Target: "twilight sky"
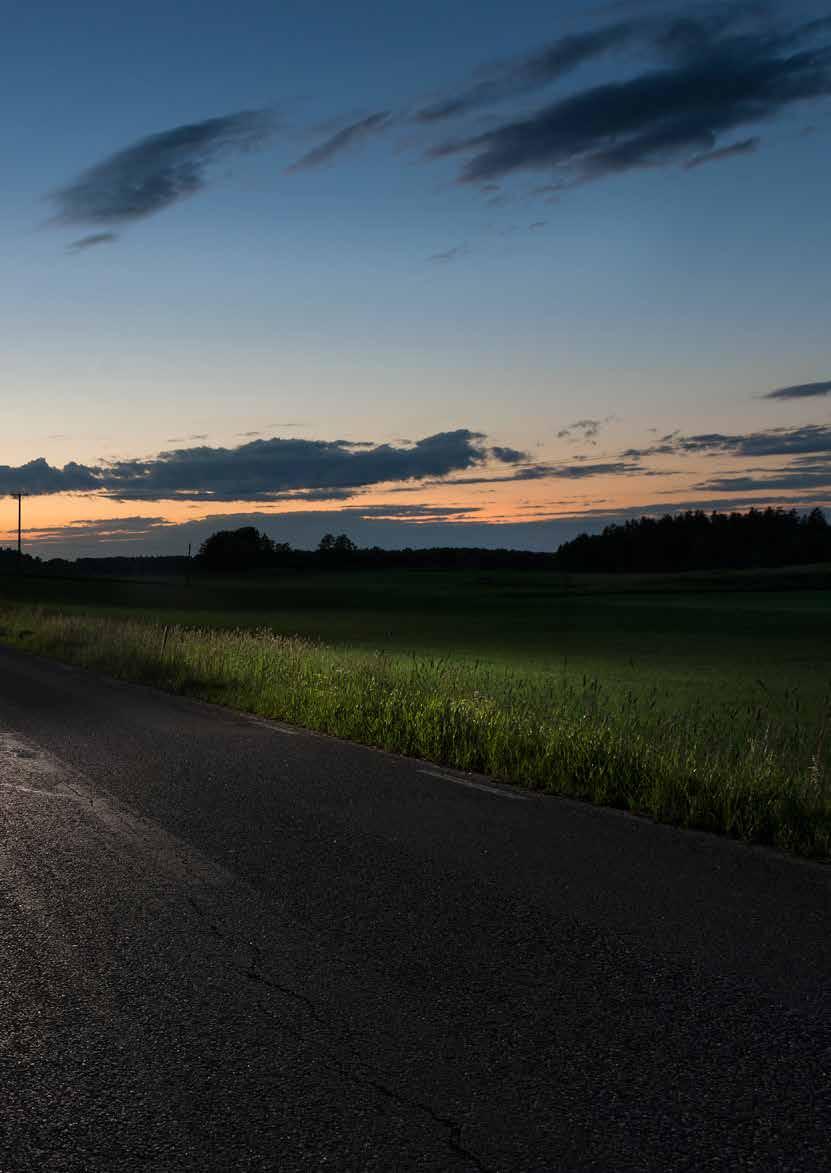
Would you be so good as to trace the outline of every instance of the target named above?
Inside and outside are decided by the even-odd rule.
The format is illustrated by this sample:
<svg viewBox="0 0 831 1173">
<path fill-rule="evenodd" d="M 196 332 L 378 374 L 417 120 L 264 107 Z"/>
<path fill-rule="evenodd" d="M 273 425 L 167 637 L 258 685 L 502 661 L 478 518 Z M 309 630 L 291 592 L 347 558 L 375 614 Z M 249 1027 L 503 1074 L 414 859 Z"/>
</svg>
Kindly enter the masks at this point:
<svg viewBox="0 0 831 1173">
<path fill-rule="evenodd" d="M 346 531 L 361 544 L 555 546 L 564 538 L 627 514 L 678 507 L 831 506 L 831 372 L 828 199 L 831 182 L 831 6 L 815 2 L 725 3 L 422 0 L 418 5 L 366 0 L 151 0 L 129 7 L 102 0 L 9 0 L 0 55 L 5 166 L 0 202 L 3 418 L 0 430 L 0 494 L 25 492 L 26 549 L 44 555 L 179 552 L 217 527 L 255 522 L 277 539 L 312 546 L 326 530 Z M 0 495 L 0 545 L 11 541 L 17 502 Z"/>
</svg>

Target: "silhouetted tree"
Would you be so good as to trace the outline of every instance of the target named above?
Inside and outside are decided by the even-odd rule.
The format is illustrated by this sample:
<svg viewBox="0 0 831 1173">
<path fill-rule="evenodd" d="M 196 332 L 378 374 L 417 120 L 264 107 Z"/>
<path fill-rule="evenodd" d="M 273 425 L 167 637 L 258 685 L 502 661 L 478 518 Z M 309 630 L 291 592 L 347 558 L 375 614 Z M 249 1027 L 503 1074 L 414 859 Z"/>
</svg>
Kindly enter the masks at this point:
<svg viewBox="0 0 831 1173">
<path fill-rule="evenodd" d="M 319 553 L 329 562 L 343 563 L 358 551 L 356 544 L 344 533 L 337 536 L 328 533 L 323 536 L 318 547 Z"/>
<path fill-rule="evenodd" d="M 267 567 L 273 563 L 275 550 L 273 541 L 252 525 L 235 530 L 217 531 L 202 543 L 198 555 L 199 563 L 209 570 L 230 571 L 248 570 Z"/>
</svg>

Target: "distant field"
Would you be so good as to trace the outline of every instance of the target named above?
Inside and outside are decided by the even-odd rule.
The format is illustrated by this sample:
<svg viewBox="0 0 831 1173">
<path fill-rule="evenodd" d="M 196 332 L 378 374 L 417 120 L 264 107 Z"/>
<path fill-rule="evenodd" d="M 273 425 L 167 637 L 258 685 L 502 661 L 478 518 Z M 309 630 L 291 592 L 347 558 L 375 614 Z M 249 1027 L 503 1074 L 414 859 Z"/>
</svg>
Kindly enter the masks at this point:
<svg viewBox="0 0 831 1173">
<path fill-rule="evenodd" d="M 193 582 L 91 579 L 0 579 L 0 638 L 59 657 L 391 748 L 518 781 L 644 811 L 672 821 L 710 827 L 815 854 L 828 854 L 831 831 L 831 736 L 826 736 L 831 689 L 831 566 L 780 571 L 668 576 L 570 576 L 533 572 L 400 571 L 339 573 L 290 572 L 236 579 L 196 578 Z"/>
</svg>

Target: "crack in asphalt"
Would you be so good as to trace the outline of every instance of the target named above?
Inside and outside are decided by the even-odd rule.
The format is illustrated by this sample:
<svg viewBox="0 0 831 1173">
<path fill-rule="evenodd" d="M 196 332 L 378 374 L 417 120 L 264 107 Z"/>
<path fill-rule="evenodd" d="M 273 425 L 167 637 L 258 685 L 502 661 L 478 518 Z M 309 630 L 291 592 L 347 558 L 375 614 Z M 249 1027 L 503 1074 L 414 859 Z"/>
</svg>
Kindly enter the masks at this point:
<svg viewBox="0 0 831 1173">
<path fill-rule="evenodd" d="M 431 1104 L 407 1096 L 381 1081 L 380 1074 L 368 1065 L 354 1044 L 349 1043 L 348 1047 L 354 1067 L 350 1068 L 333 1049 L 324 1044 L 320 1048 L 331 1070 L 357 1086 L 370 1087 L 385 1098 L 407 1109 L 418 1111 L 447 1131 L 447 1144 L 450 1149 L 472 1165 L 480 1173 L 496 1173 L 477 1154 L 462 1143 L 463 1123 L 436 1111 Z M 274 991 L 299 1003 L 307 1009 L 313 1021 L 323 1028 L 329 1026 L 326 1017 L 320 1014 L 314 1001 L 306 995 L 262 973 L 262 949 L 252 940 L 246 945 L 251 951 L 251 961 L 246 969 L 225 958 L 221 959 L 228 969 L 249 981 Z M 186 900 L 201 922 L 218 939 L 228 943 L 239 943 L 234 934 L 221 931 L 215 922 L 211 921 L 195 899 L 189 895 Z M 277 1018 L 282 1028 L 298 1039 L 305 1040 L 305 1035 L 263 1002 L 258 1000 L 259 1009 L 270 1018 Z"/>
</svg>

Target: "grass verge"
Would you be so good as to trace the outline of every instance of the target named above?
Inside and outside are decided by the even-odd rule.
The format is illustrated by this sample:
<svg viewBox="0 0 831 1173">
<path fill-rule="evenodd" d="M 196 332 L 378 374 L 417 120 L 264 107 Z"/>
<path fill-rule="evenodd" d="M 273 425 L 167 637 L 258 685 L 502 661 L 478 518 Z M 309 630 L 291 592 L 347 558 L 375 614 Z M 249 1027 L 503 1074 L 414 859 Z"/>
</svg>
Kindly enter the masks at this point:
<svg viewBox="0 0 831 1173">
<path fill-rule="evenodd" d="M 343 649 L 267 631 L 198 629 L 146 621 L 65 614 L 38 607 L 11 607 L 0 610 L 0 641 L 124 679 L 211 701 L 381 748 L 557 794 L 624 809 L 683 827 L 706 829 L 818 859 L 831 857 L 831 737 L 826 737 L 830 709 L 804 711 L 797 695 L 777 696 L 776 703 L 694 704 L 670 713 L 660 706 L 657 685 L 651 696 L 630 692 L 605 694 L 600 681 L 559 673 L 524 675 L 484 663 Z"/>
</svg>

